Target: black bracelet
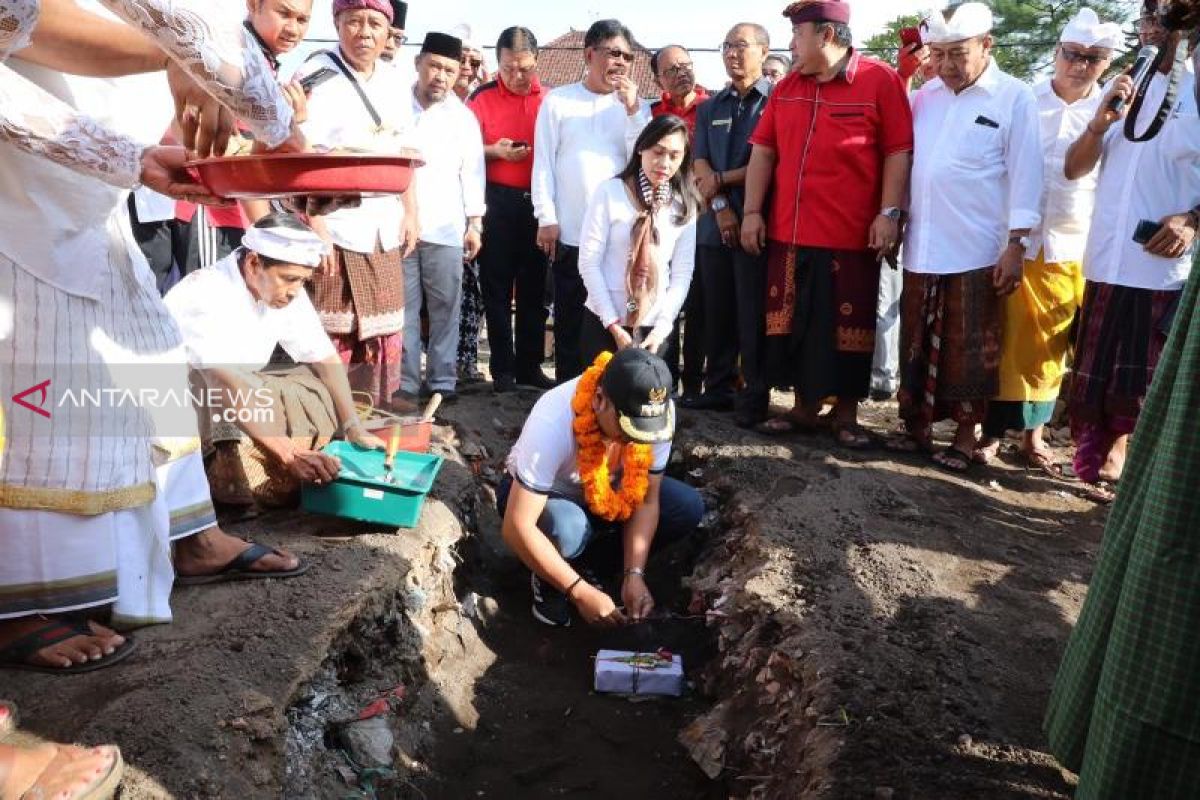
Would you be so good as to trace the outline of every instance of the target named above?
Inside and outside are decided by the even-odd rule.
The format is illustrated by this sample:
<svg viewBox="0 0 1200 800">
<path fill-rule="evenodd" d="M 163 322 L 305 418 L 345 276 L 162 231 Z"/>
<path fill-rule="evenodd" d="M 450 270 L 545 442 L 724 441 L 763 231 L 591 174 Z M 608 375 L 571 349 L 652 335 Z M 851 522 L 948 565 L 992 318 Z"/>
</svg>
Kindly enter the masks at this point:
<svg viewBox="0 0 1200 800">
<path fill-rule="evenodd" d="M 584 580 L 583 576 L 579 575 L 564 591 L 564 595 L 570 600 L 572 591 L 578 584 Z"/>
</svg>

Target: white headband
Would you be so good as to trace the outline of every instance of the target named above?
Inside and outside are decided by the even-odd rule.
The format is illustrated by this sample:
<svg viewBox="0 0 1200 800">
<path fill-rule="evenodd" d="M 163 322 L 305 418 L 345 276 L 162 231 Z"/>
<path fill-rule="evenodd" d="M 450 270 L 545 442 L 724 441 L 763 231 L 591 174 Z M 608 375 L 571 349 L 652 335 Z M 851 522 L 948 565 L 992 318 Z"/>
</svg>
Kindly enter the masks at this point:
<svg viewBox="0 0 1200 800">
<path fill-rule="evenodd" d="M 920 26 L 922 41 L 927 44 L 943 44 L 967 40 L 989 33 L 994 25 L 993 14 L 987 6 L 979 2 L 967 2 L 955 8 L 948 22 L 940 11 L 929 11 L 923 17 Z"/>
<path fill-rule="evenodd" d="M 1123 45 L 1123 37 L 1121 27 L 1116 23 L 1102 23 L 1095 11 L 1089 8 L 1082 8 L 1073 19 L 1071 19 L 1062 32 L 1060 42 L 1078 44 L 1085 47 L 1097 47 L 1115 50 Z"/>
<path fill-rule="evenodd" d="M 242 245 L 249 250 L 271 259 L 287 263 L 311 267 L 317 267 L 326 251 L 326 244 L 316 233 L 306 229 L 302 231 L 284 227 L 263 228 L 251 226 L 246 232 L 242 240 Z"/>
</svg>

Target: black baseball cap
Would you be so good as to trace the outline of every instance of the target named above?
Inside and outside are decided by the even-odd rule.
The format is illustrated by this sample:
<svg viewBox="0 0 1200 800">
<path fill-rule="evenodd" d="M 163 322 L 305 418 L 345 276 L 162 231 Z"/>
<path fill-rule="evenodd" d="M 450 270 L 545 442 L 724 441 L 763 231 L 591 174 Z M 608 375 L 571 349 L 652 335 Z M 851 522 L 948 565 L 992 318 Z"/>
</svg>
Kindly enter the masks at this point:
<svg viewBox="0 0 1200 800">
<path fill-rule="evenodd" d="M 631 347 L 620 351 L 611 359 L 601 378 L 601 387 L 618 412 L 619 425 L 626 436 L 639 443 L 653 443 L 671 441 L 674 431 L 674 407 L 671 398 L 672 378 L 667 364 L 659 357 L 642 348 Z"/>
</svg>

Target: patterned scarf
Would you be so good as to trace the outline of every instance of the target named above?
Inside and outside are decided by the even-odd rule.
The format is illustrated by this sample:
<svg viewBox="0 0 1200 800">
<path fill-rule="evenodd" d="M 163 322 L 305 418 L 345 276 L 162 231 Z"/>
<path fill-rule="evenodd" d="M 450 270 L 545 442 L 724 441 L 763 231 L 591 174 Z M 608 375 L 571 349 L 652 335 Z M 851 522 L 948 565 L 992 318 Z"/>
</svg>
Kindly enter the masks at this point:
<svg viewBox="0 0 1200 800">
<path fill-rule="evenodd" d="M 655 304 L 659 293 L 659 235 L 654 221 L 658 211 L 669 204 L 672 198 L 672 191 L 669 181 L 655 189 L 643 171 L 639 170 L 636 197 L 639 211 L 631 230 L 631 244 L 626 270 L 627 317 L 625 323 L 627 327 L 637 328 L 643 325 L 648 314 Z"/>
</svg>

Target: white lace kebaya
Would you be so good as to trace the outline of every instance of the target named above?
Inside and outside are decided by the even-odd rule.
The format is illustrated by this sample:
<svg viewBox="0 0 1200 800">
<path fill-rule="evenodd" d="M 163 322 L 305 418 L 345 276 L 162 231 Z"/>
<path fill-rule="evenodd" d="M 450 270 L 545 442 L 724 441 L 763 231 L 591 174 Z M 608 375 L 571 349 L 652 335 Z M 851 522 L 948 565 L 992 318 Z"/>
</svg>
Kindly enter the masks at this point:
<svg viewBox="0 0 1200 800">
<path fill-rule="evenodd" d="M 232 11 L 238 4 L 205 2 L 194 0 L 101 0 L 105 6 L 155 41 L 161 49 L 228 108 L 269 147 L 278 147 L 291 133 L 292 109 L 280 89 L 275 75 L 249 31 L 242 24 L 243 15 Z"/>
<path fill-rule="evenodd" d="M 40 10 L 40 0 L 0 0 L 0 62 L 8 58 L 10 54 L 25 47 L 29 44 Z"/>
<path fill-rule="evenodd" d="M 142 155 L 146 147 L 131 139 L 113 132 L 12 70 L 0 63 L 0 141 L 5 141 L 26 152 L 69 168 L 82 175 L 93 177 L 118 188 L 134 188 L 140 181 Z"/>
</svg>

